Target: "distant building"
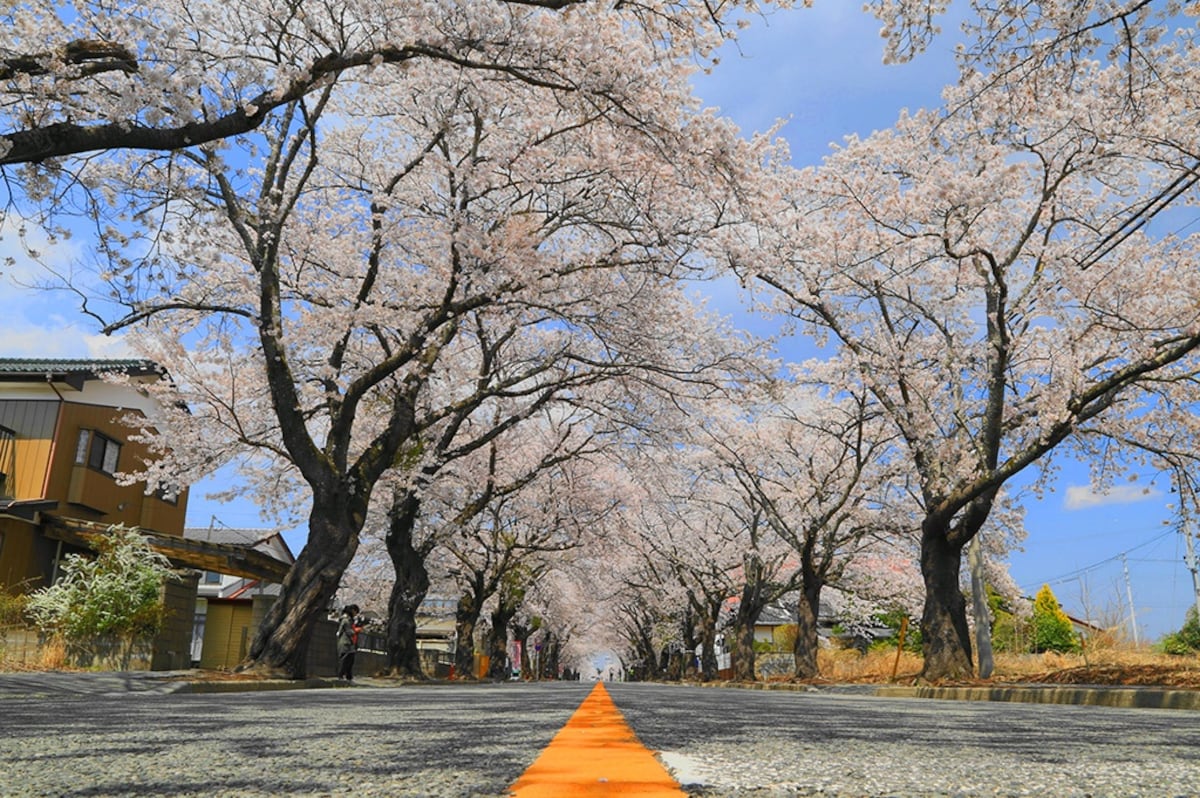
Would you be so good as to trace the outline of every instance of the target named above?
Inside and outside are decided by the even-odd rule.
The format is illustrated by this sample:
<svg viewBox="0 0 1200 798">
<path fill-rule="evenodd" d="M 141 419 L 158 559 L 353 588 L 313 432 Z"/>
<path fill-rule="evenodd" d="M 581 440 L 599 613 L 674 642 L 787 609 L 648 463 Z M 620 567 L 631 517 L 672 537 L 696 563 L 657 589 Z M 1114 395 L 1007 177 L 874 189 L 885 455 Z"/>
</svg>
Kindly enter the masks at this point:
<svg viewBox="0 0 1200 798">
<path fill-rule="evenodd" d="M 251 636 L 269 605 L 280 593 L 280 580 L 296 559 L 280 533 L 265 530 L 222 527 L 184 529 L 184 539 L 260 553 L 280 564 L 276 579 L 224 573 L 220 570 L 205 570 L 199 580 L 191 646 L 191 661 L 193 665 L 208 669 L 231 669 L 244 659 L 248 651 Z"/>
</svg>

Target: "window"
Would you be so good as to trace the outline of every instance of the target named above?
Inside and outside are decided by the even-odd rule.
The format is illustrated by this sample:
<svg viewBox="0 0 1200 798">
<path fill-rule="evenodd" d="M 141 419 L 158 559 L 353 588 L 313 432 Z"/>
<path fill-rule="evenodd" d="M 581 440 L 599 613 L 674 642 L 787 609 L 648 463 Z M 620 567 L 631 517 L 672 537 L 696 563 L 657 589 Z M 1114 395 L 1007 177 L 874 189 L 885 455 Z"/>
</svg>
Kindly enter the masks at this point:
<svg viewBox="0 0 1200 798">
<path fill-rule="evenodd" d="M 219 572 L 209 571 L 205 571 L 204 576 L 204 584 L 220 584 L 222 580 L 222 576 Z"/>
<path fill-rule="evenodd" d="M 11 484 L 15 468 L 16 432 L 0 425 L 0 497 L 11 497 L 13 485 Z"/>
<path fill-rule="evenodd" d="M 117 442 L 98 432 L 81 428 L 76 452 L 75 463 L 80 464 L 85 464 L 89 467 L 110 475 L 117 472 L 121 445 Z"/>
</svg>

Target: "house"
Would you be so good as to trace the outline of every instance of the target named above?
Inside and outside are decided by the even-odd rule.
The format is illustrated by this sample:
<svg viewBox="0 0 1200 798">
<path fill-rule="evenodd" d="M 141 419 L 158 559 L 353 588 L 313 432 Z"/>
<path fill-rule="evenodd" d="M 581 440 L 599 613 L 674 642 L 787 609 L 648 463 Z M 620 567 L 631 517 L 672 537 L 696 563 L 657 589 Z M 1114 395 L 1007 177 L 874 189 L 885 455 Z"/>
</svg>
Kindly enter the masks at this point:
<svg viewBox="0 0 1200 798">
<path fill-rule="evenodd" d="M 861 605 L 855 613 L 848 610 L 852 601 L 844 592 L 832 587 L 827 587 L 822 591 L 817 623 L 818 639 L 822 645 L 829 645 L 835 640 L 840 640 L 843 645 L 850 645 L 864 649 L 871 641 L 892 636 L 895 631 L 884 624 L 872 622 L 846 622 L 847 617 L 861 617 L 863 613 Z M 797 625 L 797 596 L 790 595 L 765 607 L 760 614 L 755 626 L 754 636 L 755 642 L 767 643 L 779 648 L 782 641 L 790 635 L 782 630 Z M 790 651 L 790 643 L 783 648 Z M 789 634 L 794 638 L 794 630 Z"/>
<path fill-rule="evenodd" d="M 199 580 L 191 649 L 191 661 L 194 666 L 209 669 L 232 669 L 247 655 L 252 630 L 256 630 L 263 614 L 280 592 L 279 580 L 296 559 L 280 533 L 270 531 L 211 526 L 207 528 L 188 528 L 183 531 L 186 540 L 231 547 L 261 554 L 279 563 L 281 567 L 276 580 L 267 575 L 253 576 L 224 573 L 219 570 L 205 570 Z"/>
<path fill-rule="evenodd" d="M 457 605 L 457 599 L 442 596 L 427 596 L 422 602 L 416 613 L 416 633 L 418 649 L 448 655 L 454 652 L 456 641 L 456 626 L 455 613 Z"/>
<path fill-rule="evenodd" d="M 181 579 L 169 582 L 163 593 L 168 621 L 141 666 L 159 670 L 189 667 L 198 572 L 210 570 L 240 576 L 281 580 L 288 566 L 261 552 L 183 538 L 188 493 L 147 492 L 144 484 L 119 485 L 116 474 L 135 471 L 154 456 L 147 446 L 131 439 L 133 430 L 121 420 L 130 415 L 153 418 L 157 402 L 143 387 L 162 378 L 162 369 L 147 359 L 0 359 L 0 590 L 19 595 L 53 583 L 67 554 L 89 554 L 93 541 L 115 525 L 137 527 L 152 547 L 181 569 Z M 21 657 L 38 640 L 23 636 Z M 126 378 L 119 384 L 104 378 L 112 373 Z M 16 649 L 12 634 L 6 643 L 8 655 Z"/>
<path fill-rule="evenodd" d="M 90 551 L 89 539 L 115 525 L 138 526 L 149 538 L 181 538 L 188 494 L 147 493 L 142 485 L 119 485 L 116 473 L 134 470 L 151 454 L 145 445 L 129 440 L 132 430 L 120 420 L 128 414 L 150 416 L 155 401 L 137 385 L 161 378 L 161 369 L 147 360 L 50 360 L 0 359 L 0 589 L 19 594 L 53 583 L 65 555 Z M 170 668 L 186 664 L 188 630 L 170 628 L 154 646 L 154 667 Z M 190 617 L 194 588 L 172 584 L 166 597 L 169 613 Z M 131 379 L 129 384 L 114 384 L 103 377 L 115 372 Z"/>
</svg>

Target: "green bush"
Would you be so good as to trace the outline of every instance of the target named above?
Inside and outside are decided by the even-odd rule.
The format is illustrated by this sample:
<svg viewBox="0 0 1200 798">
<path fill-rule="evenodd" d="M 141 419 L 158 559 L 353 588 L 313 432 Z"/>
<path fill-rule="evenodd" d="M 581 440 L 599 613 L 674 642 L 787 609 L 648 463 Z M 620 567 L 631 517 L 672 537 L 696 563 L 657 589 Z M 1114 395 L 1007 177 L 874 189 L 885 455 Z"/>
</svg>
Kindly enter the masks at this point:
<svg viewBox="0 0 1200 798">
<path fill-rule="evenodd" d="M 1005 597 L 998 593 L 989 584 L 986 588 L 989 607 L 992 619 L 992 643 L 994 651 L 1009 653 L 1026 653 L 1030 651 L 1033 639 L 1032 623 L 1030 619 L 1019 616 Z"/>
<path fill-rule="evenodd" d="M 1159 648 L 1165 653 L 1172 655 L 1181 656 L 1200 651 L 1200 618 L 1198 618 L 1196 609 L 1193 605 L 1187 610 L 1184 623 L 1179 631 L 1165 635 L 1159 643 Z"/>
<path fill-rule="evenodd" d="M 1038 653 L 1048 651 L 1064 653 L 1081 651 L 1081 641 L 1071 622 L 1064 612 L 1048 585 L 1043 585 L 1035 597 L 1032 616 L 1033 638 L 1033 652 Z"/>
<path fill-rule="evenodd" d="M 791 652 L 795 650 L 796 641 L 798 636 L 798 624 L 783 624 L 772 629 L 772 637 L 774 650 L 780 652 Z"/>
<path fill-rule="evenodd" d="M 874 651 L 886 649 L 895 649 L 899 636 L 899 632 L 906 614 L 903 610 L 896 609 L 872 616 L 874 622 L 894 630 L 889 637 L 873 640 L 868 649 Z M 922 637 L 919 624 L 910 620 L 905 635 L 904 650 L 919 655 L 922 651 Z"/>
<path fill-rule="evenodd" d="M 26 596 L 11 592 L 4 585 L 0 585 L 0 635 L 6 628 L 22 625 L 26 602 Z"/>
<path fill-rule="evenodd" d="M 121 666 L 127 668 L 136 644 L 151 638 L 160 629 L 163 612 L 162 590 L 165 580 L 174 574 L 166 558 L 152 550 L 144 537 L 135 529 L 117 526 L 96 539 L 97 557 L 91 558 L 75 554 L 66 556 L 61 568 L 62 576 L 56 583 L 31 593 L 27 600 L 27 613 L 42 634 L 63 639 L 79 660 L 95 654 L 96 646 L 106 641 L 121 642 Z"/>
</svg>

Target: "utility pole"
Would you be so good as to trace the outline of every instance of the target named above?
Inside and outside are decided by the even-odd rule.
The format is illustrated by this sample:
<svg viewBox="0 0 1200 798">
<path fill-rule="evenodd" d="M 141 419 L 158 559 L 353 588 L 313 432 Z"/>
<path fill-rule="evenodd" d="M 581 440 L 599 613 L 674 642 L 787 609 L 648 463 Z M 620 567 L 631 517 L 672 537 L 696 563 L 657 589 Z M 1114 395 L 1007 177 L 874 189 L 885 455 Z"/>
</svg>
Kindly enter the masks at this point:
<svg viewBox="0 0 1200 798">
<path fill-rule="evenodd" d="M 1190 530 L 1190 526 L 1185 519 L 1181 525 L 1181 531 L 1184 535 L 1186 547 L 1185 552 L 1185 562 L 1192 575 L 1196 610 L 1198 619 L 1200 616 L 1200 571 L 1194 550 L 1194 537 Z"/>
<path fill-rule="evenodd" d="M 968 561 L 971 575 L 972 597 L 976 623 L 975 633 L 979 676 L 982 680 L 990 678 L 994 667 L 993 652 L 991 642 L 991 622 L 986 593 L 984 574 L 984 560 L 980 531 L 968 543 Z"/>
<path fill-rule="evenodd" d="M 1140 644 L 1130 577 L 1127 565 L 1126 557 L 1123 552 L 1121 555 L 1130 613 L 1130 618 L 1134 643 L 1136 648 Z"/>
</svg>

